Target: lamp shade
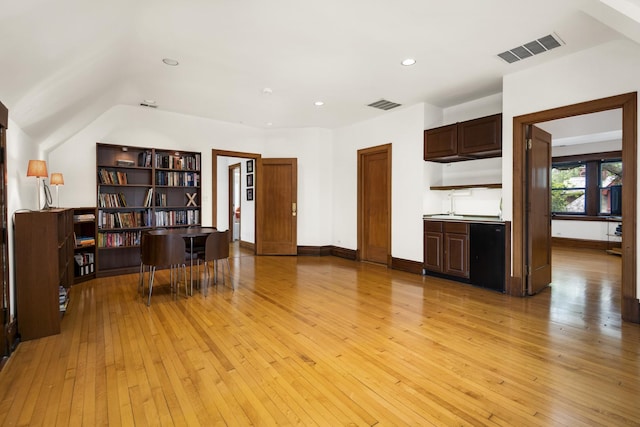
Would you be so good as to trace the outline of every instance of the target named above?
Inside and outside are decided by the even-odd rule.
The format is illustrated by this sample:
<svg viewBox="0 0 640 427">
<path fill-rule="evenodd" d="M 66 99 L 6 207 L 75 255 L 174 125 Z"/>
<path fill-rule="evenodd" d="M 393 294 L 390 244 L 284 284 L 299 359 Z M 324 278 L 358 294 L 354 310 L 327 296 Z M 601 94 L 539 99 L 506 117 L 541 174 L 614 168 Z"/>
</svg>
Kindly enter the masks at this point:
<svg viewBox="0 0 640 427">
<path fill-rule="evenodd" d="M 43 177 L 47 177 L 48 173 L 46 163 L 46 161 L 42 160 L 29 160 L 27 174 L 27 176 Z"/>
<path fill-rule="evenodd" d="M 64 185 L 64 181 L 63 174 L 61 173 L 52 173 L 50 179 L 50 184 L 53 185 Z"/>
</svg>

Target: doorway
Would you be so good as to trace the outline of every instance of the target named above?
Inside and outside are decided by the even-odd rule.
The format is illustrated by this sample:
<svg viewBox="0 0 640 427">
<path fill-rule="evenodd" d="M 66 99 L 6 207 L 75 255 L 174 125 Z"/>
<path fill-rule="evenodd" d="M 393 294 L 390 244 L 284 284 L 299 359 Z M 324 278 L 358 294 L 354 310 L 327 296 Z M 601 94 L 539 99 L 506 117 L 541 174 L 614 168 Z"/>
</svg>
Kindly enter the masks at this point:
<svg viewBox="0 0 640 427">
<path fill-rule="evenodd" d="M 213 149 L 212 154 L 212 187 L 211 192 L 212 214 L 212 226 L 222 230 L 227 229 L 232 230 L 235 213 L 235 209 L 239 207 L 240 215 L 238 232 L 239 246 L 253 252 L 255 251 L 255 203 L 253 199 L 253 189 L 249 192 L 243 185 L 243 177 L 247 175 L 247 166 L 250 161 L 251 168 L 262 155 L 254 153 L 239 152 Z M 230 169 L 231 165 L 238 165 L 240 174 L 238 184 L 235 189 L 231 189 L 232 179 Z M 238 205 L 232 208 L 233 198 L 237 190 L 238 196 Z"/>
<path fill-rule="evenodd" d="M 391 267 L 391 144 L 358 150 L 358 219 L 357 223 L 358 233 L 358 259 L 387 265 Z"/>
<path fill-rule="evenodd" d="M 229 188 L 228 193 L 228 208 L 229 220 L 230 238 L 232 242 L 240 240 L 241 232 L 241 201 L 240 197 L 241 191 L 241 167 L 240 163 L 236 163 L 229 166 L 228 173 L 228 184 Z"/>
<path fill-rule="evenodd" d="M 530 276 L 527 272 L 532 261 L 527 246 L 527 233 L 530 226 L 527 213 L 531 201 L 528 196 L 526 175 L 527 171 L 526 134 L 527 126 L 547 121 L 620 108 L 622 109 L 622 157 L 625 168 L 625 184 L 622 190 L 622 222 L 622 260 L 621 313 L 624 320 L 640 323 L 640 304 L 637 298 L 636 275 L 636 225 L 637 151 L 636 145 L 637 135 L 637 94 L 635 92 L 515 117 L 513 119 L 513 254 L 512 279 L 507 289 L 508 294 L 520 296 L 526 295 L 529 284 Z"/>
</svg>

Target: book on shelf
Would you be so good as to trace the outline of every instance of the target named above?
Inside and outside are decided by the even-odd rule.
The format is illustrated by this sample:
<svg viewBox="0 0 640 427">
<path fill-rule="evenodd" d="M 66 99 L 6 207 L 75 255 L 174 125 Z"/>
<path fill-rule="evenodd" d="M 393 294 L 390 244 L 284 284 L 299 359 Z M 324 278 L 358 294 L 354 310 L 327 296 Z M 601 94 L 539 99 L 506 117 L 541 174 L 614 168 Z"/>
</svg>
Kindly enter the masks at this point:
<svg viewBox="0 0 640 427">
<path fill-rule="evenodd" d="M 93 213 L 87 213 L 85 214 L 78 214 L 74 215 L 74 221 L 77 222 L 94 221 L 95 219 L 95 214 Z"/>
<path fill-rule="evenodd" d="M 150 151 L 145 151 L 138 154 L 138 166 L 141 167 L 151 168 L 152 156 Z"/>
<path fill-rule="evenodd" d="M 100 207 L 127 207 L 126 196 L 122 193 L 100 193 L 99 196 L 99 203 Z"/>
<path fill-rule="evenodd" d="M 105 168 L 100 169 L 98 174 L 99 180 L 101 184 L 112 185 L 124 185 L 128 184 L 127 172 L 117 171 L 109 171 Z"/>
<path fill-rule="evenodd" d="M 147 191 L 144 201 L 144 206 L 146 207 L 150 207 L 152 206 L 153 196 L 153 188 L 149 188 Z"/>
<path fill-rule="evenodd" d="M 78 247 L 91 246 L 95 245 L 95 238 L 91 236 L 76 236 L 75 239 L 75 246 Z"/>
</svg>

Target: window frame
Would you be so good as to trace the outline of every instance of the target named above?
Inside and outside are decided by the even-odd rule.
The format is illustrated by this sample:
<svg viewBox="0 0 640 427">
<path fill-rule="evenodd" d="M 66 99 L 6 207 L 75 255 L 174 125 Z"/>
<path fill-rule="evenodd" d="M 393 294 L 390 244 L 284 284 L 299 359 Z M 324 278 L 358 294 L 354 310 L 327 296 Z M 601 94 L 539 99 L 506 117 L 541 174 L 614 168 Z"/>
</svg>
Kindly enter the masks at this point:
<svg viewBox="0 0 640 427">
<path fill-rule="evenodd" d="M 550 171 L 555 165 L 562 164 L 586 164 L 585 186 L 585 213 L 551 213 L 553 219 L 601 220 L 614 217 L 610 214 L 600 214 L 600 164 L 604 161 L 612 161 L 616 160 L 622 162 L 622 151 L 613 151 L 609 152 L 605 152 L 566 156 L 558 156 L 552 157 Z"/>
</svg>

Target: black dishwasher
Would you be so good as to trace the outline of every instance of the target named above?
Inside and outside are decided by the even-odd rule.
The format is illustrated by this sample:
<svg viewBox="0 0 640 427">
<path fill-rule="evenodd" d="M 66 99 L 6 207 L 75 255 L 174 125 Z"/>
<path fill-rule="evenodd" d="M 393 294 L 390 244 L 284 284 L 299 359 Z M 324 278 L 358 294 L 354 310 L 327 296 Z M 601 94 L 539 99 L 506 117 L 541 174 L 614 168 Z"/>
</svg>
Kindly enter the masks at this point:
<svg viewBox="0 0 640 427">
<path fill-rule="evenodd" d="M 477 223 L 470 223 L 470 280 L 471 284 L 503 292 L 505 291 L 505 224 Z"/>
</svg>

